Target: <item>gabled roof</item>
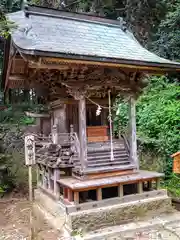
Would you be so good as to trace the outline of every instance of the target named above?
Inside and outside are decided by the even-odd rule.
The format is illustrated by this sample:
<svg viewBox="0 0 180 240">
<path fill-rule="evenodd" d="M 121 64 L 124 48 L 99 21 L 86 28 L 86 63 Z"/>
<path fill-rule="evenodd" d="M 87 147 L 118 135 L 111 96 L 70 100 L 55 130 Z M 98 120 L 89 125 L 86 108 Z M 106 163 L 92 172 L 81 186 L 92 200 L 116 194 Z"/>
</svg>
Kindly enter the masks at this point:
<svg viewBox="0 0 180 240">
<path fill-rule="evenodd" d="M 26 54 L 55 57 L 96 61 L 104 62 L 129 64 L 139 66 L 148 66 L 175 69 L 180 71 L 180 63 L 170 61 L 162 58 L 150 52 L 144 48 L 131 36 L 126 32 L 121 29 L 119 21 L 106 19 L 87 15 L 67 12 L 37 7 L 29 6 L 23 11 L 16 12 L 8 15 L 9 19 L 17 24 L 18 28 L 12 33 L 13 42 L 20 51 Z"/>
</svg>

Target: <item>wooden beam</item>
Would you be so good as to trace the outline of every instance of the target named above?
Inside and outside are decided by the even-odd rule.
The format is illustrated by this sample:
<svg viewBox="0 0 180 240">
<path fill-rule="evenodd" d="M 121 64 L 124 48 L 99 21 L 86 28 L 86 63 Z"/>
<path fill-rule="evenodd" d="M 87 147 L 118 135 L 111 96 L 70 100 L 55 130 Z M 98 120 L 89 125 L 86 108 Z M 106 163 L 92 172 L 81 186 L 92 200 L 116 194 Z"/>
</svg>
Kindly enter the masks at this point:
<svg viewBox="0 0 180 240">
<path fill-rule="evenodd" d="M 135 99 L 132 97 L 130 97 L 129 104 L 129 126 L 130 142 L 130 157 L 132 161 L 135 165 L 137 169 L 138 171 L 139 169 L 139 163 L 137 153 L 137 144 L 136 127 L 136 112 Z"/>
<path fill-rule="evenodd" d="M 67 64 L 71 64 L 79 65 L 77 64 L 84 65 L 93 65 L 111 67 L 116 67 L 126 69 L 134 69 L 135 71 L 140 70 L 145 71 L 143 72 L 148 72 L 152 73 L 152 74 L 157 72 L 162 73 L 168 71 L 180 71 L 180 69 L 176 68 L 165 67 L 163 68 L 160 66 L 143 66 L 138 64 L 138 62 L 135 63 L 137 64 L 118 63 L 106 62 L 102 62 L 87 60 L 68 59 L 61 58 L 57 58 L 43 57 L 43 62 L 47 64 L 50 62 L 58 65 L 58 63 L 64 64 L 63 63 Z"/>
<path fill-rule="evenodd" d="M 82 95 L 79 99 L 79 131 L 80 149 L 80 158 L 81 166 L 82 170 L 85 170 L 87 166 L 87 141 L 86 124 L 86 106 L 85 97 L 83 96 Z"/>
<path fill-rule="evenodd" d="M 45 70 L 50 69 L 56 70 L 54 69 L 59 70 L 66 70 L 70 69 L 70 66 L 66 64 L 67 65 L 63 64 L 45 64 L 33 63 L 29 63 L 28 66 L 29 68 L 38 69 L 47 69 Z"/>
</svg>

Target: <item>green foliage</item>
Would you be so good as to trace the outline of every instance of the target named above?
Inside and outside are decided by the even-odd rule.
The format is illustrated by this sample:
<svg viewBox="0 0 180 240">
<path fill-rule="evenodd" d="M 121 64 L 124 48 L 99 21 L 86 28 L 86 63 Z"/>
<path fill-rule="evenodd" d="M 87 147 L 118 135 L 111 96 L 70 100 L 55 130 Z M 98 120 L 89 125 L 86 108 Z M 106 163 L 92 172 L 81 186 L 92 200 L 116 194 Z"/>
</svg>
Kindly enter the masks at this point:
<svg viewBox="0 0 180 240">
<path fill-rule="evenodd" d="M 179 60 L 180 60 L 180 45 L 179 41 L 180 31 L 180 0 L 177 0 L 173 1 L 166 1 L 167 9 L 168 10 L 166 14 L 165 18 L 162 19 L 157 31 L 155 35 L 155 40 L 152 44 L 152 48 L 161 56 L 172 59 Z"/>
<path fill-rule="evenodd" d="M 171 175 L 169 180 L 164 182 L 163 184 L 163 188 L 166 188 L 173 198 L 174 197 L 180 197 L 180 175 L 178 176 L 174 174 Z"/>
<path fill-rule="evenodd" d="M 138 113 L 137 122 L 139 135 L 143 138 L 143 135 L 150 139 L 154 139 L 158 147 L 158 151 L 167 155 L 168 156 L 174 152 L 178 151 L 180 139 L 179 132 L 179 127 L 180 111 L 179 113 L 180 105 L 180 88 L 175 82 L 174 84 L 168 83 L 168 79 L 164 77 L 155 77 L 151 79 L 150 84 L 143 95 L 142 95 L 138 101 L 137 108 L 137 115 Z"/>
<path fill-rule="evenodd" d="M 5 18 L 5 14 L 9 12 L 12 12 L 17 10 L 20 9 L 21 5 L 23 1 L 13 0 L 2 0 L 0 3 L 0 37 L 3 38 L 7 38 L 9 35 L 9 31 L 15 28 L 16 28 L 16 26 L 13 22 L 9 21 Z"/>
<path fill-rule="evenodd" d="M 165 77 L 152 77 L 149 84 L 144 93 L 137 102 L 137 132 L 140 145 L 142 151 L 155 151 L 157 155 L 162 155 L 162 162 L 166 158 L 164 169 L 166 176 L 170 175 L 172 171 L 172 160 L 170 157 L 171 154 L 179 150 L 180 137 L 179 133 L 180 123 L 180 86 L 176 83 L 169 83 L 169 80 Z M 127 122 L 128 108 L 127 104 L 122 102 L 119 105 L 119 110 L 118 114 L 115 119 L 115 127 L 126 131 L 127 126 Z"/>
</svg>

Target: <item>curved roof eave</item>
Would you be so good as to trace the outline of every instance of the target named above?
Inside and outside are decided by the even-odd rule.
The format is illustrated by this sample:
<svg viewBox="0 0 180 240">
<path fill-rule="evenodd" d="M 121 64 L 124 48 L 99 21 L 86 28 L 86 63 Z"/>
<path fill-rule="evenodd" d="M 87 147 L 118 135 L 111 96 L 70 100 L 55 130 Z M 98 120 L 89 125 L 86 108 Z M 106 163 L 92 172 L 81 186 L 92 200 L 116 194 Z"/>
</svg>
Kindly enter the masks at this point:
<svg viewBox="0 0 180 240">
<path fill-rule="evenodd" d="M 19 51 L 20 52 L 26 55 L 29 55 L 38 57 L 51 58 L 58 59 L 63 62 L 71 62 L 90 65 L 94 64 L 108 66 L 131 68 L 136 69 L 148 71 L 148 68 L 152 74 L 154 69 L 154 73 L 159 72 L 165 72 L 180 71 L 180 64 L 172 62 L 172 64 L 170 63 L 165 63 L 149 62 L 137 60 L 117 59 L 110 58 L 97 56 L 92 56 L 73 54 L 60 53 L 58 52 L 42 51 L 34 49 L 24 49 L 14 43 L 14 44 Z"/>
</svg>

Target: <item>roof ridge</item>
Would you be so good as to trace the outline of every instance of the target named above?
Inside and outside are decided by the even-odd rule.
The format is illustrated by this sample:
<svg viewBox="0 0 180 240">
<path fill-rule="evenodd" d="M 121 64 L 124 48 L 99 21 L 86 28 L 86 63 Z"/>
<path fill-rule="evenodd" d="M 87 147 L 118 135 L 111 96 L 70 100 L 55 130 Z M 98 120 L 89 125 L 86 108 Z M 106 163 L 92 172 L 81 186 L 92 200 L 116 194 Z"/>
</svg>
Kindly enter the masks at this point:
<svg viewBox="0 0 180 240">
<path fill-rule="evenodd" d="M 73 12 L 66 11 L 58 9 L 49 8 L 33 5 L 26 5 L 24 8 L 25 16 L 28 17 L 30 16 L 28 15 L 35 15 L 51 17 L 65 19 L 69 19 L 78 21 L 87 22 L 91 23 L 104 25 L 107 26 L 116 27 L 120 28 L 120 21 L 118 20 L 108 19 L 104 17 L 96 16 L 83 13 Z"/>
</svg>

